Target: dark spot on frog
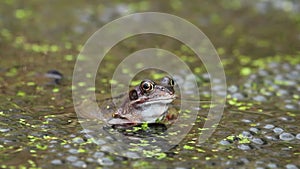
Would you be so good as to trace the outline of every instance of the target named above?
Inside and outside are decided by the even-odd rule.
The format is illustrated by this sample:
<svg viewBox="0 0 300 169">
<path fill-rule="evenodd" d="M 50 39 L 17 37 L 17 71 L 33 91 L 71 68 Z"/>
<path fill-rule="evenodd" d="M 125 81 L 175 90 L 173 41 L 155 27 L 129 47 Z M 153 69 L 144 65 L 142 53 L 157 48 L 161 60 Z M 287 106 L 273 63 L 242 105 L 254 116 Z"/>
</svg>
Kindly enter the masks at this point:
<svg viewBox="0 0 300 169">
<path fill-rule="evenodd" d="M 138 98 L 138 94 L 136 90 L 134 89 L 129 92 L 129 96 L 130 100 L 137 100 Z"/>
</svg>

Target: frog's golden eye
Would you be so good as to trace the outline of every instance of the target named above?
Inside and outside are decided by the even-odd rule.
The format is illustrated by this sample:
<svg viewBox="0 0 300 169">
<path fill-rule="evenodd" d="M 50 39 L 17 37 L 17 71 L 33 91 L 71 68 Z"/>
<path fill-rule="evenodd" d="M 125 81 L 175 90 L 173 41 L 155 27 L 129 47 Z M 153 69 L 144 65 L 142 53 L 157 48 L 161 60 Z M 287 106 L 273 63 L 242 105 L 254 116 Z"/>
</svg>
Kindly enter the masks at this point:
<svg viewBox="0 0 300 169">
<path fill-rule="evenodd" d="M 141 83 L 141 87 L 143 91 L 148 92 L 152 91 L 154 88 L 154 82 L 150 81 L 144 81 Z"/>
<path fill-rule="evenodd" d="M 174 86 L 175 84 L 174 80 L 172 79 L 170 79 L 169 84 L 170 86 Z"/>
</svg>

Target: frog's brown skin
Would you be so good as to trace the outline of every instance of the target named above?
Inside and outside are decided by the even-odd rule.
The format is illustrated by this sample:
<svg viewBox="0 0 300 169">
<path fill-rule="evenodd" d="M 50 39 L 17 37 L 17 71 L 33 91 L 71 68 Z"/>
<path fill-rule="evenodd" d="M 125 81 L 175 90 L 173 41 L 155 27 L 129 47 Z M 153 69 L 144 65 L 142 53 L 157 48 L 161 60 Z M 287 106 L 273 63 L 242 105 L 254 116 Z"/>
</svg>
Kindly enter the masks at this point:
<svg viewBox="0 0 300 169">
<path fill-rule="evenodd" d="M 128 94 L 128 97 L 124 101 L 119 109 L 114 113 L 112 118 L 108 122 L 108 124 L 113 125 L 127 125 L 133 126 L 145 122 L 150 123 L 154 123 L 158 119 L 163 118 L 166 113 L 168 109 L 168 104 L 172 102 L 176 97 L 174 89 L 174 81 L 168 77 L 164 77 L 160 84 L 156 84 L 153 80 L 145 80 L 140 83 L 140 85 L 131 90 Z"/>
</svg>

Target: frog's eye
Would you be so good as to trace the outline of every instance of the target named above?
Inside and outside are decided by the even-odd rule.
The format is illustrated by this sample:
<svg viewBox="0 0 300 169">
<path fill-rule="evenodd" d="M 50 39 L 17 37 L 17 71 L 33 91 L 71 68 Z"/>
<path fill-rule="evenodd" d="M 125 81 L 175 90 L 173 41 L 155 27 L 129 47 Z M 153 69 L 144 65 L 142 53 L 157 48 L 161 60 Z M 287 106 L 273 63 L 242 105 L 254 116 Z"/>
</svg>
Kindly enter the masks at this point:
<svg viewBox="0 0 300 169">
<path fill-rule="evenodd" d="M 172 79 L 170 79 L 169 84 L 169 85 L 173 87 L 175 84 L 174 80 Z"/>
<path fill-rule="evenodd" d="M 141 83 L 141 87 L 143 91 L 148 92 L 152 91 L 154 88 L 154 82 L 150 81 L 144 81 Z"/>
<path fill-rule="evenodd" d="M 161 84 L 167 86 L 171 86 L 172 88 L 175 84 L 174 80 L 167 76 L 166 76 L 161 80 Z"/>
<path fill-rule="evenodd" d="M 133 91 L 132 89 L 129 93 L 129 99 L 132 100 L 137 100 L 138 99 L 138 95 L 137 91 L 133 89 Z"/>
</svg>

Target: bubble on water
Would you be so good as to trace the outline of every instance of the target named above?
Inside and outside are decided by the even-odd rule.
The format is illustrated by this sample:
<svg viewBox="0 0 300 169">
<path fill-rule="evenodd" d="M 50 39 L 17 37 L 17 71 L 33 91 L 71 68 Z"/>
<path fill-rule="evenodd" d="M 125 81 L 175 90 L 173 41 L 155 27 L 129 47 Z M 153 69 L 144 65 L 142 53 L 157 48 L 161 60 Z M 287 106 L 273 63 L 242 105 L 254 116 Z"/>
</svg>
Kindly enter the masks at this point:
<svg viewBox="0 0 300 169">
<path fill-rule="evenodd" d="M 95 152 L 93 156 L 94 158 L 99 159 L 97 158 L 102 158 L 104 155 L 104 153 L 102 152 Z"/>
<path fill-rule="evenodd" d="M 279 168 L 276 166 L 278 165 L 274 163 L 270 163 L 266 166 L 269 168 L 273 169 L 274 168 Z"/>
<path fill-rule="evenodd" d="M 253 100 L 260 102 L 264 102 L 268 100 L 263 96 L 259 95 L 254 97 L 253 96 Z"/>
<path fill-rule="evenodd" d="M 286 167 L 286 169 L 299 169 L 296 165 L 292 164 L 287 164 Z"/>
<path fill-rule="evenodd" d="M 220 143 L 222 145 L 230 145 L 231 143 L 229 141 L 225 140 L 221 140 Z"/>
<path fill-rule="evenodd" d="M 186 169 L 188 168 L 182 167 L 177 167 L 174 169 Z"/>
<path fill-rule="evenodd" d="M 286 109 L 295 110 L 297 109 L 295 105 L 289 104 L 285 105 L 285 107 Z"/>
<path fill-rule="evenodd" d="M 238 145 L 238 148 L 242 150 L 250 150 L 252 148 L 250 146 L 245 144 L 240 144 L 242 145 Z"/>
<path fill-rule="evenodd" d="M 211 78 L 209 73 L 205 73 L 202 75 L 203 79 L 207 80 L 211 80 L 209 79 Z"/>
<path fill-rule="evenodd" d="M 259 131 L 259 129 L 257 128 L 252 127 L 248 130 L 250 131 L 257 134 Z"/>
<path fill-rule="evenodd" d="M 265 70 L 263 69 L 259 69 L 258 74 L 261 76 L 266 76 L 270 74 Z"/>
<path fill-rule="evenodd" d="M 231 93 L 236 93 L 238 91 L 238 87 L 236 85 L 232 85 L 228 87 L 228 91 Z"/>
<path fill-rule="evenodd" d="M 291 122 L 296 121 L 291 117 L 279 117 L 280 120 L 288 122 Z"/>
<path fill-rule="evenodd" d="M 94 131 L 88 129 L 84 129 L 79 132 L 80 133 L 90 133 Z"/>
<path fill-rule="evenodd" d="M 215 93 L 219 96 L 226 96 L 227 92 L 226 94 L 226 91 L 222 90 L 218 91 Z"/>
<path fill-rule="evenodd" d="M 273 124 L 268 124 L 263 127 L 266 129 L 271 129 L 275 127 Z"/>
<path fill-rule="evenodd" d="M 300 75 L 299 71 L 291 71 L 291 72 L 287 74 L 287 76 L 289 79 L 296 80 L 298 79 Z"/>
<path fill-rule="evenodd" d="M 282 128 L 278 127 L 277 127 L 273 129 L 273 132 L 277 134 L 281 134 L 284 130 Z"/>
<path fill-rule="evenodd" d="M 279 137 L 281 140 L 286 141 L 290 141 L 294 139 L 296 137 L 290 133 L 287 133 L 285 132 L 281 134 L 280 133 Z"/>
<path fill-rule="evenodd" d="M 275 141 L 279 140 L 273 136 L 267 136 L 269 135 L 265 136 L 266 139 L 274 141 Z"/>
<path fill-rule="evenodd" d="M 78 157 L 74 156 L 69 156 L 65 159 L 68 161 L 73 162 L 78 160 Z"/>
<path fill-rule="evenodd" d="M 51 164 L 56 165 L 61 165 L 62 163 L 63 162 L 59 159 L 55 159 L 51 161 Z"/>
<path fill-rule="evenodd" d="M 282 63 L 282 68 L 286 71 L 290 71 L 291 69 L 291 68 L 290 64 L 286 63 L 284 63 L 283 65 Z"/>
<path fill-rule="evenodd" d="M 68 152 L 72 154 L 78 154 L 79 153 L 77 149 L 72 149 L 74 148 L 68 150 Z"/>
<path fill-rule="evenodd" d="M 12 129 L 6 128 L 0 128 L 0 132 L 7 132 L 11 130 Z"/>
<path fill-rule="evenodd" d="M 257 75 L 255 74 L 251 74 L 249 77 L 249 79 L 253 80 L 256 79 L 257 79 Z M 250 82 L 249 85 L 251 86 Z"/>
<path fill-rule="evenodd" d="M 296 138 L 300 140 L 300 134 L 299 132 L 296 136 Z"/>
<path fill-rule="evenodd" d="M 280 96 L 287 95 L 289 94 L 287 90 L 281 89 L 280 89 L 275 93 Z"/>
<path fill-rule="evenodd" d="M 250 132 L 246 131 L 243 131 L 242 133 L 243 137 L 250 138 L 254 137 L 253 136 Z"/>
<path fill-rule="evenodd" d="M 240 120 L 245 123 L 251 123 L 252 121 L 253 120 L 245 119 Z"/>
<path fill-rule="evenodd" d="M 83 139 L 79 137 L 75 137 L 72 141 L 74 142 L 72 143 L 78 143 L 79 144 L 84 142 L 84 140 Z"/>
<path fill-rule="evenodd" d="M 135 158 L 139 158 L 140 157 L 137 153 L 133 152 L 126 152 L 126 156 L 128 157 Z"/>
<path fill-rule="evenodd" d="M 52 140 L 48 143 L 55 144 L 59 142 L 56 140 Z"/>
<path fill-rule="evenodd" d="M 86 168 L 87 166 L 87 164 L 83 161 L 77 161 L 71 164 L 75 167 Z"/>
<path fill-rule="evenodd" d="M 256 144 L 262 145 L 265 144 L 265 141 L 261 140 L 263 139 L 258 138 L 255 138 L 251 139 L 252 142 Z"/>
<path fill-rule="evenodd" d="M 100 165 L 107 166 L 112 166 L 114 164 L 112 160 L 108 158 L 104 157 L 106 158 L 101 158 L 97 159 L 97 160 Z"/>
<path fill-rule="evenodd" d="M 280 63 L 274 62 L 270 62 L 269 64 L 268 62 L 268 67 L 271 68 L 277 68 L 279 64 Z"/>
<path fill-rule="evenodd" d="M 68 144 L 67 144 L 63 146 L 64 148 L 69 149 L 71 146 Z"/>
<path fill-rule="evenodd" d="M 246 98 L 245 97 L 243 94 L 239 93 L 234 93 L 233 95 L 232 93 L 232 98 L 234 98 L 238 100 L 242 100 Z"/>
<path fill-rule="evenodd" d="M 245 164 L 249 163 L 250 161 L 246 158 L 240 158 L 239 161 Z"/>
<path fill-rule="evenodd" d="M 95 143 L 99 145 L 103 145 L 103 144 L 107 143 L 104 139 L 100 139 L 100 138 L 96 140 L 94 140 Z"/>
</svg>

